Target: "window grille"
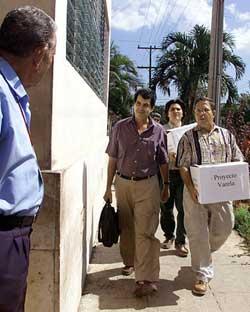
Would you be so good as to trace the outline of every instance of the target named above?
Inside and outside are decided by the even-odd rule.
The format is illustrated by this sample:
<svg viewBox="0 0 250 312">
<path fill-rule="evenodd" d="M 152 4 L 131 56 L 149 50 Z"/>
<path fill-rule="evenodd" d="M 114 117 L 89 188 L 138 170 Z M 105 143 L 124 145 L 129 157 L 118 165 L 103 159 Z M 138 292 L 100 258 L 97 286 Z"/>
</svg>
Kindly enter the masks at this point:
<svg viewBox="0 0 250 312">
<path fill-rule="evenodd" d="M 75 69 L 85 80 L 102 100 L 105 101 L 105 95 L 104 93 L 106 89 L 104 76 L 105 70 L 105 57 L 106 33 L 107 29 L 105 13 L 105 7 L 104 0 L 68 0 L 67 9 L 67 43 L 66 52 L 68 61 L 70 62 Z"/>
</svg>

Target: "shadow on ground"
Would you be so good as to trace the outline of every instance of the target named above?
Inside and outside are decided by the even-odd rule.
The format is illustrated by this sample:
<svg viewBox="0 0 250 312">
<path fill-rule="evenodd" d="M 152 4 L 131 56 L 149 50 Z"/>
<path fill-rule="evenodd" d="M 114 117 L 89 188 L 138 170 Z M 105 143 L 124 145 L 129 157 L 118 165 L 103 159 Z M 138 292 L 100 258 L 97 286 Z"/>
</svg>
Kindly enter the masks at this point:
<svg viewBox="0 0 250 312">
<path fill-rule="evenodd" d="M 142 298 L 136 298 L 133 293 L 134 287 L 134 279 L 130 277 L 125 277 L 121 275 L 121 269 L 119 268 L 106 270 L 88 274 L 87 281 L 87 287 L 84 291 L 83 295 L 85 296 L 89 294 L 98 296 L 99 308 L 100 310 L 125 309 L 133 309 L 140 310 L 149 307 L 172 306 L 176 305 L 180 297 L 173 293 L 177 291 L 177 290 L 186 289 L 190 290 L 190 281 L 192 277 L 192 273 L 190 267 L 181 267 L 178 274 L 174 280 L 160 279 L 159 284 L 159 290 L 151 296 L 149 296 Z"/>
<path fill-rule="evenodd" d="M 91 260 L 91 264 L 109 264 L 122 262 L 122 261 L 119 250 L 119 246 L 118 244 L 114 245 L 111 247 L 104 247 L 103 245 L 99 244 L 94 248 L 98 249 L 98 253 L 94 251 Z M 175 249 L 170 249 L 172 250 L 161 250 L 160 254 L 161 258 L 163 256 L 168 256 L 177 255 Z"/>
</svg>

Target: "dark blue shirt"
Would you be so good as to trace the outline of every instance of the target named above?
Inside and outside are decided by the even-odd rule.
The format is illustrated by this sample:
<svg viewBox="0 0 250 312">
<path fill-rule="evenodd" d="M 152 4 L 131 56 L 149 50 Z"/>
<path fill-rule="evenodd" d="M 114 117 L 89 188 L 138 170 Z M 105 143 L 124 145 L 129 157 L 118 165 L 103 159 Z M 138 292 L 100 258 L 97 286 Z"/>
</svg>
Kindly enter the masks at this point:
<svg viewBox="0 0 250 312">
<path fill-rule="evenodd" d="M 0 215 L 11 215 L 16 214 L 22 216 L 35 216 L 43 199 L 44 191 L 43 183 L 36 156 L 30 141 L 28 130 L 30 126 L 30 120 L 31 116 L 29 106 L 29 98 L 19 78 L 13 69 L 4 59 L 0 57 Z"/>
</svg>

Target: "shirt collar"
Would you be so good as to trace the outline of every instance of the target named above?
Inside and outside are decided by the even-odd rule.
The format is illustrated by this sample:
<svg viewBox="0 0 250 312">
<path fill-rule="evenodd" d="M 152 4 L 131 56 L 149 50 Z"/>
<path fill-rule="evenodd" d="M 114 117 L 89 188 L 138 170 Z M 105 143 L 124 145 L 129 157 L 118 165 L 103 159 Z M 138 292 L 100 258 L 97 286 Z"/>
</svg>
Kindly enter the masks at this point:
<svg viewBox="0 0 250 312">
<path fill-rule="evenodd" d="M 215 123 L 213 127 L 213 129 L 209 132 L 211 133 L 215 131 L 219 131 L 219 125 L 218 127 Z M 198 125 L 194 127 L 193 130 L 196 131 L 200 131 L 200 129 Z"/>
<path fill-rule="evenodd" d="M 12 91 L 16 95 L 18 100 L 23 103 L 25 102 L 28 103 L 29 99 L 29 98 L 25 90 L 23 85 L 20 80 L 13 68 L 11 66 L 4 58 L 0 57 L 0 71 L 3 75 L 8 84 Z"/>
<path fill-rule="evenodd" d="M 144 131 L 146 131 L 152 127 L 156 126 L 158 124 L 150 117 L 152 116 L 147 117 L 149 118 L 149 125 L 147 129 Z M 135 117 L 134 113 L 131 119 L 131 122 L 136 129 L 137 130 L 135 118 Z"/>
<path fill-rule="evenodd" d="M 170 121 L 167 123 L 170 129 L 178 128 L 175 126 L 177 125 L 172 124 Z M 182 125 L 182 122 L 181 122 L 179 127 L 183 126 Z"/>
</svg>

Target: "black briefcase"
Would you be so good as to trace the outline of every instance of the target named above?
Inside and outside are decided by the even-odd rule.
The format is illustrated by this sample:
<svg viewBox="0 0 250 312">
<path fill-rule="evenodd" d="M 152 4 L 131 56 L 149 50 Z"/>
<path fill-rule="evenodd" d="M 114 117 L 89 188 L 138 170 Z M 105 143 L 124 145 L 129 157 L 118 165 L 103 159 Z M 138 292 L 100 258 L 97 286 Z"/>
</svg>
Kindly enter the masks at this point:
<svg viewBox="0 0 250 312">
<path fill-rule="evenodd" d="M 100 217 L 98 229 L 98 241 L 102 243 L 106 247 L 110 247 L 118 242 L 119 234 L 118 215 L 114 208 L 114 207 L 111 206 L 110 202 L 106 202 L 106 203 L 102 210 Z"/>
</svg>

